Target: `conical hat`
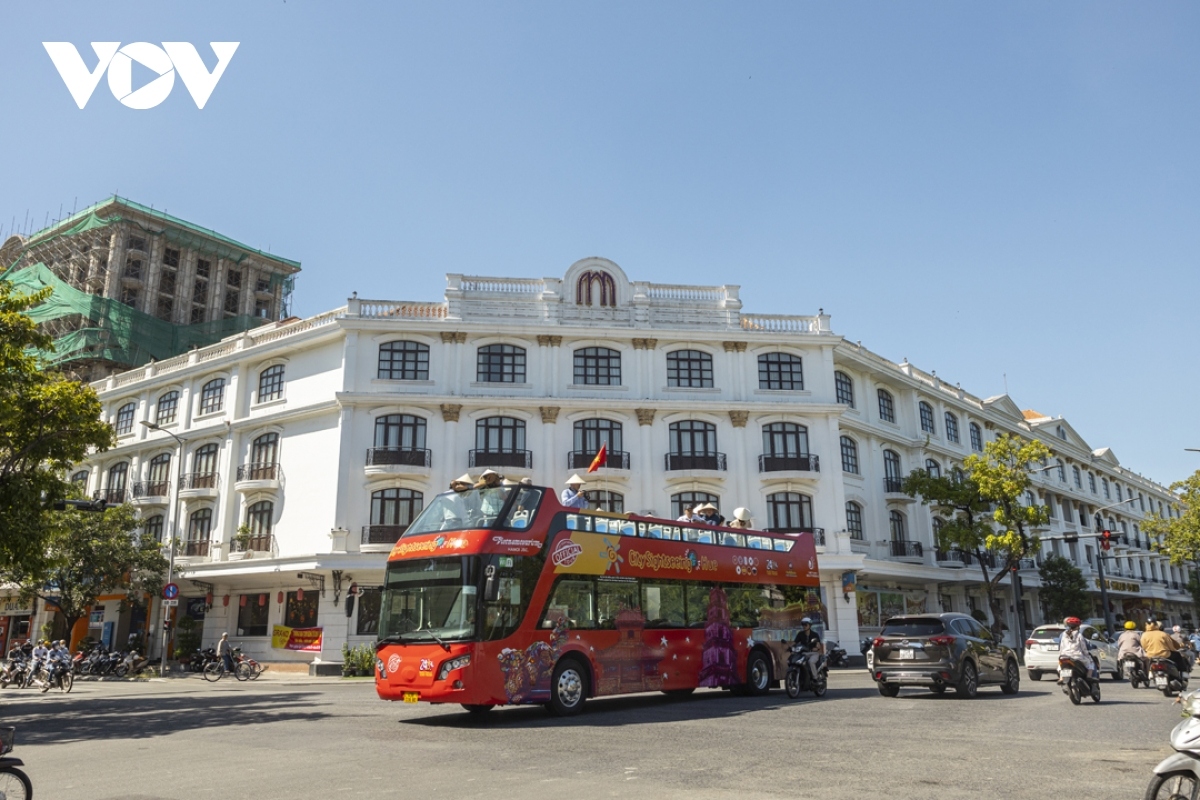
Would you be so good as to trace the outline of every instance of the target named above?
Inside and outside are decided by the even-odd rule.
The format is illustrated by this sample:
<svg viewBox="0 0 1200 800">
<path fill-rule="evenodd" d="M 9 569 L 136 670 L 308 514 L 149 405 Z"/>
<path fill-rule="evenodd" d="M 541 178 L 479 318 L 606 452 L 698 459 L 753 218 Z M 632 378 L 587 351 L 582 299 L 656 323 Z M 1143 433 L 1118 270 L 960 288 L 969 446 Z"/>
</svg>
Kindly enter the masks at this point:
<svg viewBox="0 0 1200 800">
<path fill-rule="evenodd" d="M 450 482 L 453 483 L 472 484 L 475 482 L 473 478 L 468 473 L 464 473 L 464 475 Z"/>
<path fill-rule="evenodd" d="M 582 486 L 585 482 L 578 474 L 574 474 L 564 483 L 569 486 L 577 484 Z"/>
</svg>

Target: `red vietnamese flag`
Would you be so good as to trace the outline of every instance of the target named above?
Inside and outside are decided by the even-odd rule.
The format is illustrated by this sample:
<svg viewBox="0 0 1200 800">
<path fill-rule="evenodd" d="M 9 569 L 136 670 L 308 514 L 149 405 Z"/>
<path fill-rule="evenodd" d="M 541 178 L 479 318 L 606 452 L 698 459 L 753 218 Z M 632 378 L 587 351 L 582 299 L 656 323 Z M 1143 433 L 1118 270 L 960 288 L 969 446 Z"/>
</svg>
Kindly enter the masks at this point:
<svg viewBox="0 0 1200 800">
<path fill-rule="evenodd" d="M 607 458 L 606 443 L 602 443 L 601 447 L 588 468 L 587 473 L 595 472 L 598 468 L 606 464 Z"/>
</svg>

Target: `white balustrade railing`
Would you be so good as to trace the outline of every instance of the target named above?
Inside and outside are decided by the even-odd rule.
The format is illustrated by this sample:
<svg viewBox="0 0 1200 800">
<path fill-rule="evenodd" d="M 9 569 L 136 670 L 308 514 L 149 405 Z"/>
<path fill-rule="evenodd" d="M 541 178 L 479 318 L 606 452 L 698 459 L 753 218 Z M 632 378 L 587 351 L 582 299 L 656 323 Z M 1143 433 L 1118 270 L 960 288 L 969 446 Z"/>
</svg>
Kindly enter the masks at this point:
<svg viewBox="0 0 1200 800">
<path fill-rule="evenodd" d="M 544 288 L 544 282 L 540 279 L 495 278 L 472 276 L 462 276 L 461 287 L 464 292 L 523 294 L 534 294 L 542 292 Z"/>
<path fill-rule="evenodd" d="M 742 330 L 775 333 L 820 333 L 820 323 L 818 318 L 813 316 L 742 314 L 740 318 Z"/>
<path fill-rule="evenodd" d="M 660 284 L 651 283 L 647 287 L 647 297 L 652 300 L 666 300 L 680 302 L 719 303 L 726 299 L 726 291 L 720 287 L 704 287 L 688 285 Z"/>
<path fill-rule="evenodd" d="M 366 300 L 358 300 L 359 308 L 358 316 L 362 318 L 393 318 L 416 319 L 444 319 L 448 313 L 446 303 Z"/>
</svg>

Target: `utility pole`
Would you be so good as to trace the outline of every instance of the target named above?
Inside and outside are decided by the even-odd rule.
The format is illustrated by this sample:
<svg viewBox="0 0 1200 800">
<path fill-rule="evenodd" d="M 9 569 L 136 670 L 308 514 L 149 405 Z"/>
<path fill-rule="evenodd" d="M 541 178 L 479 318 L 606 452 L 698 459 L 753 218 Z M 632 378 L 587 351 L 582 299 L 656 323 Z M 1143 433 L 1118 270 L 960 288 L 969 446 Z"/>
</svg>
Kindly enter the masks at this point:
<svg viewBox="0 0 1200 800">
<path fill-rule="evenodd" d="M 1104 565 L 1105 561 L 1104 548 L 1098 545 L 1097 552 L 1097 569 L 1099 586 L 1107 633 L 1111 637 L 1114 633 L 1114 625 L 1107 593 Z M 1095 531 L 1103 531 L 1103 520 L 1098 512 L 1095 516 Z"/>
</svg>

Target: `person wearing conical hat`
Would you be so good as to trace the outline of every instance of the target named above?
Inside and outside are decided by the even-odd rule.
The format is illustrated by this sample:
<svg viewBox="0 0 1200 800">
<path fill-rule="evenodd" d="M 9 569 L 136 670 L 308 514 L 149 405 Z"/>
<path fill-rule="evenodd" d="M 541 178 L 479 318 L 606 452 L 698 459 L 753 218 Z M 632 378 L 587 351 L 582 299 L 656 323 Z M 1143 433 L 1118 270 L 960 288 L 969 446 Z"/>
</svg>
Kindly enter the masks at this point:
<svg viewBox="0 0 1200 800">
<path fill-rule="evenodd" d="M 734 520 L 729 523 L 729 527 L 736 528 L 743 528 L 748 529 L 752 527 L 752 517 L 748 509 L 744 507 L 735 508 L 734 515 Z"/>
<path fill-rule="evenodd" d="M 570 477 L 566 482 L 566 487 L 561 494 L 560 501 L 563 506 L 569 508 L 586 509 L 588 505 L 588 501 L 582 490 L 584 483 L 583 479 L 577 474 Z"/>
<path fill-rule="evenodd" d="M 480 490 L 480 511 L 485 518 L 485 523 L 490 524 L 493 519 L 498 516 L 507 497 L 507 492 L 503 491 L 501 487 L 502 476 L 490 469 L 485 469 L 481 474 L 475 488 Z"/>
<path fill-rule="evenodd" d="M 467 491 L 472 488 L 475 482 L 468 472 L 451 481 L 449 485 L 450 489 L 459 493 Z"/>
</svg>

